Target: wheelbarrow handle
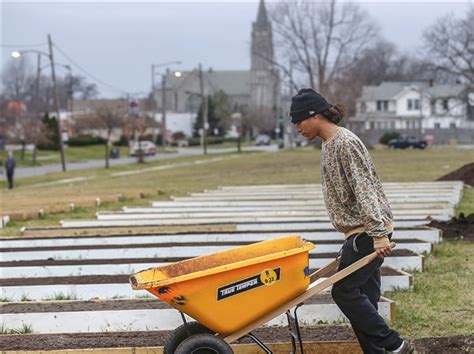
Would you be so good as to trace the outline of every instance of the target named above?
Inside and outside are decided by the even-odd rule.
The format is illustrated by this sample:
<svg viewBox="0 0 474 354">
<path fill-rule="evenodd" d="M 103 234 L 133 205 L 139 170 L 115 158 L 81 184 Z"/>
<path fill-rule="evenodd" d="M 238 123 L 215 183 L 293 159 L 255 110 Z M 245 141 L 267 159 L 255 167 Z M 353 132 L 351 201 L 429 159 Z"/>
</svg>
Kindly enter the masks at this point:
<svg viewBox="0 0 474 354">
<path fill-rule="evenodd" d="M 333 260 L 333 261 L 322 267 L 310 274 L 310 283 L 312 283 L 318 279 L 331 272 L 336 270 L 338 268 L 340 261 L 340 255 Z M 392 242 L 391 243 L 390 245 L 392 249 L 396 247 L 396 243 Z"/>
<path fill-rule="evenodd" d="M 228 343 L 232 343 L 255 329 L 261 326 L 290 309 L 305 301 L 311 297 L 321 292 L 338 281 L 344 278 L 368 264 L 378 257 L 376 252 L 373 252 L 343 269 L 337 272 L 333 275 L 323 280 L 317 284 L 311 284 L 305 292 L 292 300 L 280 306 L 249 325 L 238 332 L 231 334 L 223 339 Z M 328 269 L 328 266 L 333 267 L 334 263 L 337 259 L 327 266 L 322 268 Z M 393 241 L 390 245 L 392 249 L 396 247 L 396 245 Z"/>
</svg>

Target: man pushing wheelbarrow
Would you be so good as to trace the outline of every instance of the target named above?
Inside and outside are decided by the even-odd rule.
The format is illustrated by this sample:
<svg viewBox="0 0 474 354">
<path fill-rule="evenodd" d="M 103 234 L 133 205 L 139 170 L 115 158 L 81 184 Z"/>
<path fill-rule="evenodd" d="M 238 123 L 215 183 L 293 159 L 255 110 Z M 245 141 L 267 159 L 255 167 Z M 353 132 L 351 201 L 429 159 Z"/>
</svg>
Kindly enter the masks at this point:
<svg viewBox="0 0 474 354">
<path fill-rule="evenodd" d="M 321 167 L 322 187 L 326 208 L 333 226 L 345 235 L 345 242 L 341 250 L 340 270 L 376 250 L 378 258 L 359 270 L 339 281 L 332 288 L 333 299 L 349 320 L 364 353 L 413 353 L 413 349 L 409 343 L 401 339 L 397 332 L 389 328 L 376 309 L 381 292 L 381 279 L 380 270 L 384 257 L 391 253 L 390 239 L 394 228 L 393 215 L 372 161 L 366 148 L 359 138 L 347 129 L 338 126 L 344 115 L 343 109 L 338 105 L 332 105 L 322 96 L 312 89 L 302 89 L 292 99 L 290 114 L 292 123 L 296 125 L 298 132 L 310 141 L 318 137 L 322 139 Z"/>
<path fill-rule="evenodd" d="M 290 115 L 299 132 L 310 140 L 320 137 L 324 140 L 321 168 L 325 201 L 332 224 L 347 236 L 338 258 L 315 272 L 310 273 L 308 252 L 316 246 L 296 236 L 283 237 L 142 271 L 132 276 L 130 281 L 134 289 L 145 289 L 178 310 L 184 323 L 173 332 L 164 347 L 164 354 L 228 354 L 233 353 L 230 344 L 245 336 L 251 339 L 267 353 L 273 352 L 251 332 L 279 315 L 286 315 L 290 328 L 292 353 L 297 353 L 297 341 L 302 354 L 304 350 L 298 324 L 297 309 L 305 301 L 331 286 L 334 300 L 350 321 L 364 353 L 412 353 L 414 349 L 393 330 L 387 326 L 377 310 L 377 304 L 380 297 L 380 265 L 395 245 L 390 243 L 393 228 L 391 211 L 367 150 L 356 136 L 347 130 L 337 126 L 343 115 L 341 108 L 331 105 L 321 96 L 311 89 L 303 89 L 293 98 Z M 336 273 L 324 279 L 320 278 L 337 269 Z M 184 314 L 196 320 L 189 323 Z"/>
</svg>

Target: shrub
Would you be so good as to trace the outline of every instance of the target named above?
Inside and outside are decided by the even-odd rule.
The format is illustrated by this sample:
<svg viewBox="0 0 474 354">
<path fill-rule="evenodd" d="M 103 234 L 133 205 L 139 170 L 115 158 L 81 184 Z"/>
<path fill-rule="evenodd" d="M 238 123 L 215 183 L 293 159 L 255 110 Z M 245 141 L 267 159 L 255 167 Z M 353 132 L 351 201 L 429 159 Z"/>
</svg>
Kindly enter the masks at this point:
<svg viewBox="0 0 474 354">
<path fill-rule="evenodd" d="M 208 136 L 207 139 L 207 145 L 215 145 L 224 143 L 224 139 L 225 140 L 223 137 L 215 136 Z M 199 137 L 193 137 L 188 140 L 189 146 L 196 146 L 200 145 L 201 141 L 201 138 Z"/>
<path fill-rule="evenodd" d="M 199 137 L 191 137 L 193 138 L 189 138 L 188 141 L 189 146 L 199 146 L 201 141 L 201 138 Z"/>
<path fill-rule="evenodd" d="M 385 132 L 381 138 L 379 140 L 380 143 L 386 145 L 387 145 L 390 140 L 395 139 L 400 137 L 400 133 L 396 132 Z"/>
<path fill-rule="evenodd" d="M 98 145 L 102 145 L 106 143 L 106 139 L 100 137 L 96 137 L 88 135 L 82 135 L 69 139 L 68 144 L 70 146 L 81 146 Z"/>
<path fill-rule="evenodd" d="M 225 138 L 225 142 L 232 143 L 238 143 L 236 142 L 240 139 L 236 138 Z M 243 138 L 240 140 L 243 141 Z"/>
</svg>

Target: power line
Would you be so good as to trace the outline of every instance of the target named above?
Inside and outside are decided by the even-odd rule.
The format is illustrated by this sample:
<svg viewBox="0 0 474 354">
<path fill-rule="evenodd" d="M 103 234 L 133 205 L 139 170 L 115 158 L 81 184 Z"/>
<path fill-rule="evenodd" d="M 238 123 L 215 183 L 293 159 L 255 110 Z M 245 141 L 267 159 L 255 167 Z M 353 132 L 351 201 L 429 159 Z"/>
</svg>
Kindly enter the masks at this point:
<svg viewBox="0 0 474 354">
<path fill-rule="evenodd" d="M 76 67 L 87 76 L 98 83 L 112 90 L 124 94 L 122 93 L 127 93 L 127 91 L 110 84 L 100 79 L 85 69 L 62 50 L 57 44 L 53 43 L 53 45 L 68 61 Z"/>
<path fill-rule="evenodd" d="M 20 48 L 31 47 L 35 47 L 46 46 L 47 43 L 40 43 L 36 44 L 28 44 L 30 45 L 22 44 L 0 44 L 0 47 L 5 48 Z"/>
</svg>

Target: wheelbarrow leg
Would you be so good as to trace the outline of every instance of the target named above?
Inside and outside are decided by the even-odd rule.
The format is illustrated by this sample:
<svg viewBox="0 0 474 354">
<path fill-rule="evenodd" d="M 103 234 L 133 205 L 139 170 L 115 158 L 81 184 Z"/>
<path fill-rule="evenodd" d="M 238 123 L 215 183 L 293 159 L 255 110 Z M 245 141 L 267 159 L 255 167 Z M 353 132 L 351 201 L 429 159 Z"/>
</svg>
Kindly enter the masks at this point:
<svg viewBox="0 0 474 354">
<path fill-rule="evenodd" d="M 303 304 L 300 304 L 295 307 L 293 317 L 289 309 L 286 313 L 290 333 L 292 348 L 291 354 L 297 354 L 297 350 L 296 341 L 297 339 L 299 346 L 300 354 L 304 354 L 304 349 L 297 315 L 297 312 L 298 308 Z"/>
<path fill-rule="evenodd" d="M 191 337 L 191 333 L 186 320 L 185 316 L 183 312 L 179 311 L 180 314 L 183 321 L 185 327 L 189 337 L 190 335 Z"/>
<path fill-rule="evenodd" d="M 273 352 L 261 341 L 254 335 L 251 333 L 249 333 L 245 336 L 247 336 L 252 340 L 261 348 L 265 351 L 266 354 L 273 354 Z"/>
</svg>

